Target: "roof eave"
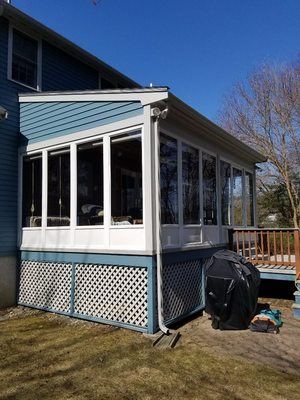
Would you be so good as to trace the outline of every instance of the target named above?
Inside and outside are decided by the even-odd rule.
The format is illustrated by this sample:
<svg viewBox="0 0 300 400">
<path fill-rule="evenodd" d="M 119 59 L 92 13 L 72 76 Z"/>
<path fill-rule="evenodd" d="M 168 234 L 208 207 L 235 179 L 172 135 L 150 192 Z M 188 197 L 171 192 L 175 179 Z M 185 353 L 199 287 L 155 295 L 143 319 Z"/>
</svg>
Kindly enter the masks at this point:
<svg viewBox="0 0 300 400">
<path fill-rule="evenodd" d="M 22 103 L 55 102 L 85 101 L 140 101 L 143 106 L 158 103 L 167 100 L 169 95 L 169 89 L 166 87 L 158 87 L 156 88 L 145 88 L 123 89 L 99 90 L 74 91 L 56 92 L 43 92 L 19 94 L 19 102 Z"/>
<path fill-rule="evenodd" d="M 191 107 L 174 95 L 175 94 L 170 93 L 169 96 L 171 107 L 171 113 L 181 113 L 194 122 L 195 125 L 201 126 L 207 129 L 211 135 L 213 135 L 218 141 L 222 141 L 223 143 L 230 144 L 231 148 L 235 149 L 235 150 L 240 152 L 250 160 L 255 163 L 259 163 L 266 162 L 267 158 L 263 155 L 250 147 L 219 126 Z"/>
</svg>

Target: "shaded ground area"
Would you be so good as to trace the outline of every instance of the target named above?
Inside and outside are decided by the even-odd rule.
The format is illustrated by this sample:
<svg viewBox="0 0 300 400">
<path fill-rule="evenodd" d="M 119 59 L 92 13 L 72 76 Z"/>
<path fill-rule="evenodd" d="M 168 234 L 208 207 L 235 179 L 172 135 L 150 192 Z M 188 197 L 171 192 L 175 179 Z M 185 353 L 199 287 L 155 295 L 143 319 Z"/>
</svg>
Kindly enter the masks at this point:
<svg viewBox="0 0 300 400">
<path fill-rule="evenodd" d="M 293 319 L 292 312 L 292 305 L 294 302 L 294 294 L 295 289 L 294 282 L 287 282 L 272 280 L 262 280 L 260 287 L 260 296 L 258 306 L 260 310 L 265 308 L 278 309 L 282 312 L 283 325 L 279 334 L 254 333 L 249 330 L 241 331 L 222 331 L 211 329 L 211 322 L 208 315 L 193 320 L 180 327 L 180 331 L 183 335 L 181 343 L 185 345 L 192 343 L 199 345 L 204 350 L 212 353 L 223 354 L 229 354 L 264 365 L 269 366 L 281 372 L 295 374 L 300 376 L 300 320 Z M 300 399 L 300 393 L 298 395 Z"/>
<path fill-rule="evenodd" d="M 256 333 L 248 331 L 216 331 L 211 328 L 208 316 L 199 317 L 187 323 L 180 328 L 182 336 L 175 349 L 169 350 L 160 350 L 153 347 L 150 339 L 139 333 L 23 308 L 8 309 L 0 311 L 0 399 L 31 399 L 131 399 L 214 399 L 282 399 L 295 400 L 299 398 L 300 388 L 300 361 L 299 344 L 300 321 L 292 319 L 290 309 L 292 301 L 261 298 L 260 302 L 270 304 L 272 308 L 280 308 L 283 314 L 284 324 L 279 335 Z"/>
<path fill-rule="evenodd" d="M 200 346 L 202 350 L 215 354 L 229 354 L 267 366 L 271 367 L 281 372 L 299 375 L 299 383 L 300 381 L 300 320 L 293 319 L 291 309 L 293 302 L 292 300 L 282 300 L 276 299 L 260 298 L 258 305 L 261 309 L 271 307 L 271 309 L 280 309 L 282 313 L 283 325 L 280 330 L 280 334 L 254 333 L 249 330 L 237 331 L 225 331 L 215 330 L 211 328 L 211 321 L 208 315 L 190 321 L 179 329 L 183 336 L 181 342 L 185 347 L 192 343 Z"/>
</svg>

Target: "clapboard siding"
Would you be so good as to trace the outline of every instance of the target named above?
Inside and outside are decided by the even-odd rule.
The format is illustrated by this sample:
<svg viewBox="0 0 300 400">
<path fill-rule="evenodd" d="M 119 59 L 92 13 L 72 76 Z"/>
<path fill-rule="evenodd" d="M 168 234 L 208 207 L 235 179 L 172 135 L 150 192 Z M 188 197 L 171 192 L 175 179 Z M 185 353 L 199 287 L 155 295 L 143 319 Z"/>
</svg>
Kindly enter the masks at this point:
<svg viewBox="0 0 300 400">
<path fill-rule="evenodd" d="M 142 114 L 143 108 L 140 102 L 80 102 L 50 103 L 20 103 L 20 131 L 23 137 L 23 140 L 30 144 L 45 140 L 51 139 L 88 129 L 100 126 Z"/>
<path fill-rule="evenodd" d="M 0 16 L 0 105 L 7 109 L 9 116 L 7 120 L 0 121 L 0 256 L 7 256 L 16 254 L 17 222 L 17 191 L 18 161 L 17 157 L 18 139 L 19 110 L 17 93 L 22 88 L 17 84 L 7 80 L 8 38 L 8 21 Z"/>
<path fill-rule="evenodd" d="M 42 47 L 43 66 L 42 71 L 42 91 L 57 90 L 78 90 L 95 89 L 99 88 L 98 71 L 88 66 L 79 60 L 65 53 L 56 47 L 44 41 Z"/>
</svg>

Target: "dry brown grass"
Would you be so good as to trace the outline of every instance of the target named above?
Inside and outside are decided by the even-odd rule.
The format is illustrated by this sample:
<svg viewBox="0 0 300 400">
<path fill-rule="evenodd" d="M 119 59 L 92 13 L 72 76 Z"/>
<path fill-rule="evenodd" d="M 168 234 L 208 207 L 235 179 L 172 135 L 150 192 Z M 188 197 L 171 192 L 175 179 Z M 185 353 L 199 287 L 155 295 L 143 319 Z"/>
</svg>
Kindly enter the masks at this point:
<svg viewBox="0 0 300 400">
<path fill-rule="evenodd" d="M 299 398 L 300 388 L 299 376 L 289 374 L 226 354 L 216 354 L 205 351 L 196 343 L 183 344 L 172 350 L 163 350 L 153 349 L 150 341 L 141 334 L 121 329 L 78 321 L 39 312 L 20 311 L 15 314 L 0 316 L 0 399 L 26 399 L 30 400 L 41 399 L 103 399 L 107 400 L 114 399 L 173 399 L 248 399 L 284 399 L 295 400 Z"/>
</svg>

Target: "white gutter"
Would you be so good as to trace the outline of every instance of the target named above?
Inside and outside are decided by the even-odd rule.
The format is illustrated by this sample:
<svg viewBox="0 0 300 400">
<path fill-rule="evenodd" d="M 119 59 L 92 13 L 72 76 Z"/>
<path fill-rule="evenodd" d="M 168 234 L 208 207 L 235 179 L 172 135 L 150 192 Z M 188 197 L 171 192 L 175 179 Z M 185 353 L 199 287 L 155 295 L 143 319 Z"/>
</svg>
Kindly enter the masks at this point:
<svg viewBox="0 0 300 400">
<path fill-rule="evenodd" d="M 168 334 L 170 330 L 164 325 L 163 308 L 163 299 L 162 288 L 163 284 L 162 277 L 162 267 L 163 269 L 162 260 L 162 242 L 161 238 L 162 234 L 161 227 L 161 204 L 160 181 L 160 142 L 159 121 L 159 117 L 166 118 L 167 113 L 167 109 L 161 111 L 158 107 L 151 109 L 154 120 L 155 160 L 155 201 L 156 205 L 155 210 L 156 224 L 156 253 L 157 275 L 157 290 L 158 324 L 160 329 L 163 333 Z"/>
</svg>

